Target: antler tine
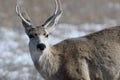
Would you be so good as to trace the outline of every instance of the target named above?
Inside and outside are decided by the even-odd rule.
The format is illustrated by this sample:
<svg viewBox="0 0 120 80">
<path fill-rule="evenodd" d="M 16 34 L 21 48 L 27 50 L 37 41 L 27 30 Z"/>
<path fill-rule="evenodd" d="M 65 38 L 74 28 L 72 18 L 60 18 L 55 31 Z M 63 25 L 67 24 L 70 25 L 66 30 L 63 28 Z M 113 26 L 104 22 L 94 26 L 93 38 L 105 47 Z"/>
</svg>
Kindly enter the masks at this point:
<svg viewBox="0 0 120 80">
<path fill-rule="evenodd" d="M 54 0 L 55 2 L 55 10 L 54 14 L 55 14 L 59 13 L 59 10 L 61 12 L 62 11 L 61 2 L 58 0 Z"/>
<path fill-rule="evenodd" d="M 33 24 L 30 23 L 30 19 L 26 12 L 23 12 L 21 13 L 19 4 L 17 2 L 16 8 L 16 12 L 17 14 L 22 20 L 24 22 L 30 26 Z"/>
<path fill-rule="evenodd" d="M 49 17 L 42 26 L 46 27 L 52 23 L 55 24 L 59 19 L 62 13 L 62 9 L 61 4 L 59 0 L 54 0 L 55 2 L 55 10 L 52 16 Z M 56 18 L 57 18 L 57 19 L 56 20 Z"/>
</svg>

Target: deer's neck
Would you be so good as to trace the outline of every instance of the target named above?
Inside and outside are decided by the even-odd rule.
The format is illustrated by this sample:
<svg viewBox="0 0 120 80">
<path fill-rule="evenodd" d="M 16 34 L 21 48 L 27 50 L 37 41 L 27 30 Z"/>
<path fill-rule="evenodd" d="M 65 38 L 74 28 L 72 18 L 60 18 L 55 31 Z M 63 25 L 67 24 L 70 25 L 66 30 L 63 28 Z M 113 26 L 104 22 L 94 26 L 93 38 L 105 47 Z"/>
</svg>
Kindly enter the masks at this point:
<svg viewBox="0 0 120 80">
<path fill-rule="evenodd" d="M 44 52 L 43 50 L 43 55 L 42 53 L 39 59 L 39 62 L 42 70 L 46 72 L 50 75 L 53 74 L 58 71 L 60 62 L 58 53 L 54 48 L 49 46 L 47 49 L 46 48 Z"/>
</svg>

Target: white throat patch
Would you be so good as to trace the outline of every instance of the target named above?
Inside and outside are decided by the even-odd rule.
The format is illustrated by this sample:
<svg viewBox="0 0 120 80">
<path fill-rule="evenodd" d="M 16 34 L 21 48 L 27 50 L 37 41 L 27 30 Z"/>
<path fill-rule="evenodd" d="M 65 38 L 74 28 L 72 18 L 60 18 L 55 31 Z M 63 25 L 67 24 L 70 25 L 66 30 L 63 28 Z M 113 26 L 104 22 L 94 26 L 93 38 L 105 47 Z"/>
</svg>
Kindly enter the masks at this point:
<svg viewBox="0 0 120 80">
<path fill-rule="evenodd" d="M 39 63 L 42 69 L 42 71 L 43 71 L 49 74 L 49 75 L 53 74 L 58 71 L 59 67 L 59 56 L 54 54 L 56 51 L 54 52 L 50 49 L 51 48 L 47 46 L 47 48 L 42 52 L 44 53 L 40 56 L 39 61 Z"/>
</svg>

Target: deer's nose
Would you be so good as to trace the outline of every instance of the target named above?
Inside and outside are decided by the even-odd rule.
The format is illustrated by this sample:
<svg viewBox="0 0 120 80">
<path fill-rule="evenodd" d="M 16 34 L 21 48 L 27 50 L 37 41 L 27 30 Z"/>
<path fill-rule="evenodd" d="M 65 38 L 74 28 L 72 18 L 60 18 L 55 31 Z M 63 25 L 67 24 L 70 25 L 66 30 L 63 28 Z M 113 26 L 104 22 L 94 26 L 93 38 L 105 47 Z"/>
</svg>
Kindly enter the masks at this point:
<svg viewBox="0 0 120 80">
<path fill-rule="evenodd" d="M 46 45 L 42 43 L 41 43 L 37 45 L 37 49 L 39 49 L 43 51 L 46 47 Z"/>
</svg>

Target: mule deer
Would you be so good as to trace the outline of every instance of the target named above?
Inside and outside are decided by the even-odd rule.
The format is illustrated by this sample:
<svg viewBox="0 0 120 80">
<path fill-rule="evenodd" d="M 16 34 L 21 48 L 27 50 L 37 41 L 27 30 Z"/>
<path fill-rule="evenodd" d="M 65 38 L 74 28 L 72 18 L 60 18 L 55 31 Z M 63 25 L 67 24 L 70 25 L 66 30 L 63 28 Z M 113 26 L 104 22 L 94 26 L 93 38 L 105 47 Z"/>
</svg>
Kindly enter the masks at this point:
<svg viewBox="0 0 120 80">
<path fill-rule="evenodd" d="M 54 45 L 50 45 L 47 40 L 50 32 L 55 25 L 58 21 L 61 16 L 63 11 L 62 10 L 61 5 L 59 0 L 55 0 L 56 8 L 53 15 L 45 21 L 45 23 L 40 26 L 37 26 L 35 28 L 32 24 L 30 19 L 25 11 L 22 11 L 21 7 L 17 4 L 16 9 L 16 11 L 19 17 L 21 18 L 23 26 L 25 27 L 26 34 L 27 34 L 30 40 L 29 45 L 29 47 L 32 59 L 36 68 L 41 75 L 47 80 L 120 80 L 120 26 L 118 26 L 106 29 L 86 36 L 77 38 L 73 38 L 67 39 L 59 43 Z"/>
</svg>

